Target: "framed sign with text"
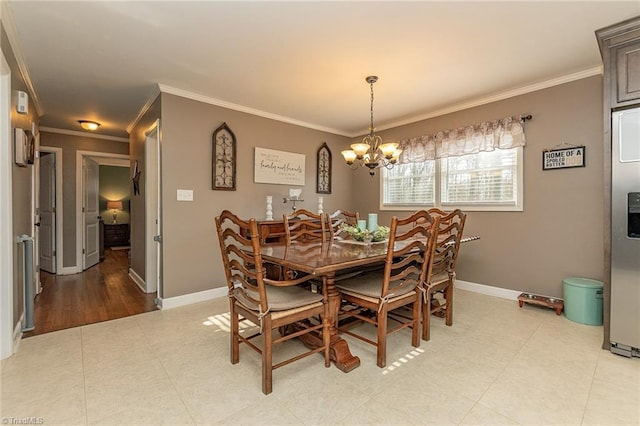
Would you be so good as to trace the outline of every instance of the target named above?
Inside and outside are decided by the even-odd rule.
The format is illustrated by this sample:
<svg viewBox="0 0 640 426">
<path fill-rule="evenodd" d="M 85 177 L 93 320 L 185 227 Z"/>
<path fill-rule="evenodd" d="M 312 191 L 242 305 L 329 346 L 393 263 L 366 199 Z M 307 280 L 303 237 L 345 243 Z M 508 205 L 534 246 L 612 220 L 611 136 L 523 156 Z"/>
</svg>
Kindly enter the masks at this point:
<svg viewBox="0 0 640 426">
<path fill-rule="evenodd" d="M 581 167 L 585 167 L 585 146 L 575 146 L 572 147 L 552 149 L 543 151 L 543 170 L 561 169 L 566 168 Z"/>
<path fill-rule="evenodd" d="M 305 155 L 301 154 L 267 149 L 255 147 L 254 172 L 254 183 L 265 183 L 289 185 L 305 185 Z"/>
</svg>

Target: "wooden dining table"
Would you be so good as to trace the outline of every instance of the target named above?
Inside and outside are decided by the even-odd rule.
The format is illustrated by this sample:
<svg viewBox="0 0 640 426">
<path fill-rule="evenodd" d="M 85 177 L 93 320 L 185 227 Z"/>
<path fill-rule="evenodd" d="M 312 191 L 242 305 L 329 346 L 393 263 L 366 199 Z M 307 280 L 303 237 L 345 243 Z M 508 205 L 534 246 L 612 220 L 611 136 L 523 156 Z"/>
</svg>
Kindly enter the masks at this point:
<svg viewBox="0 0 640 426">
<path fill-rule="evenodd" d="M 364 243 L 351 240 L 334 240 L 332 241 L 305 243 L 292 243 L 288 245 L 284 243 L 273 244 L 262 246 L 261 253 L 263 260 L 287 269 L 318 276 L 327 290 L 330 317 L 329 322 L 331 348 L 330 352 L 332 360 L 341 371 L 348 372 L 358 367 L 361 359 L 351 353 L 347 342 L 339 336 L 337 331 L 338 315 L 341 302 L 341 296 L 339 290 L 335 287 L 336 276 L 346 272 L 384 264 L 387 251 L 387 242 L 371 243 Z M 322 345 L 322 338 L 308 333 L 303 339 L 304 343 L 313 347 Z M 463 238 L 463 242 L 480 239 L 476 236 Z M 408 242 L 396 242 L 398 246 Z"/>
<path fill-rule="evenodd" d="M 280 266 L 289 269 L 318 276 L 326 288 L 329 308 L 329 322 L 331 349 L 330 351 L 331 359 L 338 368 L 344 372 L 348 372 L 360 366 L 360 359 L 351 353 L 347 342 L 338 335 L 337 330 L 338 314 L 341 301 L 341 295 L 335 285 L 335 279 L 337 274 L 351 269 L 384 263 L 388 245 L 384 242 L 368 244 L 339 240 L 326 242 L 279 244 L 274 244 L 262 247 L 261 252 L 263 260 Z M 322 338 L 308 333 L 303 339 L 305 344 L 313 347 L 322 345 Z"/>
</svg>

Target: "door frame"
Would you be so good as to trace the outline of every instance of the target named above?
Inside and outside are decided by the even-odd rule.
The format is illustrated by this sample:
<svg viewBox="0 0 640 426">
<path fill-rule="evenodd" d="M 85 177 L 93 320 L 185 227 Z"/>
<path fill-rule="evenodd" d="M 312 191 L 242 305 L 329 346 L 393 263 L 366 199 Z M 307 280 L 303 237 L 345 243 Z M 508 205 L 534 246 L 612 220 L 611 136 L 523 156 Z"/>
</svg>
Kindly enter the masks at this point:
<svg viewBox="0 0 640 426">
<path fill-rule="evenodd" d="M 161 214 L 162 210 L 161 193 L 162 186 L 161 177 L 160 121 L 156 120 L 145 133 L 144 155 L 146 172 L 145 185 L 145 260 L 145 293 L 157 292 L 157 300 L 160 307 L 163 296 L 162 277 L 162 241 L 158 242 L 154 241 L 154 236 L 157 235 L 161 236 L 162 218 Z M 156 205 L 152 206 L 155 212 L 149 207 L 152 202 L 149 183 L 152 182 L 152 178 L 155 178 Z M 149 152 L 151 147 L 155 152 L 155 163 L 151 164 L 149 158 Z M 153 223 L 156 217 L 159 223 Z"/>
<path fill-rule="evenodd" d="M 0 50 L 0 186 L 0 205 L 9 207 L 0 209 L 0 359 L 7 358 L 13 354 L 15 346 L 13 336 L 14 327 L 13 316 L 13 286 L 14 282 L 13 265 L 14 256 L 13 251 L 14 246 L 13 229 L 13 213 L 11 208 L 13 192 L 12 187 L 12 170 L 13 164 L 11 128 L 11 70 L 2 51 Z"/>
<path fill-rule="evenodd" d="M 129 160 L 129 154 L 120 154 L 101 152 L 77 150 L 76 153 L 76 260 L 75 273 L 79 273 L 83 272 L 83 256 L 82 251 L 84 244 L 83 240 L 84 230 L 84 216 L 82 213 L 82 207 L 85 191 L 83 180 L 83 161 L 84 157 L 92 158 L 100 164 L 100 159 L 112 159 Z"/>
<path fill-rule="evenodd" d="M 62 236 L 63 212 L 62 179 L 63 162 L 62 148 L 55 147 L 41 146 L 40 148 L 40 152 L 46 152 L 55 156 L 55 189 L 56 193 L 55 198 L 55 235 L 56 265 L 56 275 L 65 275 L 65 269 L 63 266 L 63 240 Z M 39 174 L 39 179 L 41 178 L 41 174 Z"/>
</svg>

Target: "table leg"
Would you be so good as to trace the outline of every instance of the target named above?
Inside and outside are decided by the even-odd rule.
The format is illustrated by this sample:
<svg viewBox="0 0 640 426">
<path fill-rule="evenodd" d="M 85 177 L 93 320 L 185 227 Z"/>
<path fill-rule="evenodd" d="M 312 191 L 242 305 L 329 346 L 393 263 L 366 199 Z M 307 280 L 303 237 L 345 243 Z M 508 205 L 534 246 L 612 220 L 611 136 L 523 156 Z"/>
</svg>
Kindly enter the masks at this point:
<svg viewBox="0 0 640 426">
<path fill-rule="evenodd" d="M 330 334 L 331 347 L 330 351 L 331 359 L 340 370 L 346 373 L 356 368 L 360 365 L 360 361 L 359 357 L 352 355 L 347 342 L 339 336 L 337 331 L 338 317 L 341 300 L 341 296 L 335 285 L 335 277 L 332 273 L 324 278 L 324 285 L 326 286 L 329 306 Z"/>
<path fill-rule="evenodd" d="M 327 290 L 329 314 L 330 344 L 330 358 L 341 371 L 347 373 L 358 367 L 360 363 L 359 357 L 352 355 L 349 348 L 347 341 L 340 337 L 337 330 L 338 317 L 341 300 L 341 295 L 335 286 L 334 275 L 324 277 L 324 284 Z M 298 337 L 308 348 L 316 348 L 323 345 L 323 341 L 320 334 L 312 333 L 307 333 Z M 282 335 L 299 330 L 295 324 L 291 324 L 280 331 Z"/>
</svg>

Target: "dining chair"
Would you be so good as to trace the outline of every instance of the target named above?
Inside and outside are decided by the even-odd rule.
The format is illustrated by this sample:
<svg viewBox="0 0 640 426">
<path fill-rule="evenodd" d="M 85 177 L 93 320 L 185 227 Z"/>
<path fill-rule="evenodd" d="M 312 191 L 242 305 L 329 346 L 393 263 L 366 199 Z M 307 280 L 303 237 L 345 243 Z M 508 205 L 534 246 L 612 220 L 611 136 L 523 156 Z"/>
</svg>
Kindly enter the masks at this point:
<svg viewBox="0 0 640 426">
<path fill-rule="evenodd" d="M 433 216 L 439 218 L 438 236 L 433 258 L 426 279 L 423 284 L 425 293 L 425 298 L 422 313 L 423 317 L 422 324 L 422 339 L 426 341 L 430 340 L 430 323 L 432 314 L 440 314 L 445 317 L 445 324 L 450 327 L 453 323 L 453 297 L 456 274 L 456 265 L 462 236 L 467 215 L 459 209 L 450 212 L 446 212 L 439 209 L 430 209 L 429 213 Z M 435 297 L 438 293 L 443 295 L 441 300 Z"/>
<path fill-rule="evenodd" d="M 294 211 L 291 215 L 284 214 L 283 217 L 287 245 L 293 242 L 307 242 L 324 241 L 328 239 L 328 234 L 326 226 L 326 219 L 324 214 L 316 214 L 304 209 L 299 209 Z"/>
<path fill-rule="evenodd" d="M 273 280 L 267 278 L 260 250 L 258 228 L 255 219 L 243 220 L 225 209 L 215 220 L 227 282 L 230 305 L 231 336 L 231 364 L 239 363 L 240 343 L 244 343 L 262 355 L 262 393 L 267 394 L 272 393 L 272 371 L 295 361 L 319 352 L 324 352 L 325 366 L 329 367 L 329 330 L 327 294 L 325 288 L 319 295 L 297 286 L 313 278 L 310 274 L 293 280 Z M 311 332 L 321 333 L 323 345 L 277 363 L 273 365 L 273 347 L 278 344 Z M 253 322 L 259 329 L 248 328 L 254 332 L 244 334 L 240 332 L 240 322 L 246 320 Z M 274 331 L 296 324 L 296 332 L 274 336 Z M 252 340 L 262 335 L 262 339 Z"/>
<path fill-rule="evenodd" d="M 356 226 L 360 215 L 356 212 L 350 212 L 341 210 L 337 210 L 331 214 L 327 216 L 328 223 L 327 223 L 331 240 L 338 238 L 341 238 L 341 234 L 346 232 L 341 228 L 342 224 L 346 224 L 352 226 Z"/>
<path fill-rule="evenodd" d="M 384 268 L 383 272 L 372 272 L 335 283 L 345 302 L 340 310 L 341 317 L 354 319 L 377 326 L 376 342 L 362 334 L 358 334 L 351 330 L 350 324 L 340 325 L 338 330 L 377 347 L 377 367 L 386 367 L 386 357 L 387 335 L 411 327 L 411 344 L 417 348 L 420 343 L 420 314 L 422 302 L 421 283 L 426 279 L 427 267 L 434 250 L 439 218 L 430 216 L 426 211 L 419 211 L 404 219 L 392 218 Z M 405 319 L 388 316 L 388 312 L 404 306 L 411 307 L 411 317 Z M 393 328 L 389 327 L 388 320 L 396 321 L 398 325 Z"/>
</svg>

